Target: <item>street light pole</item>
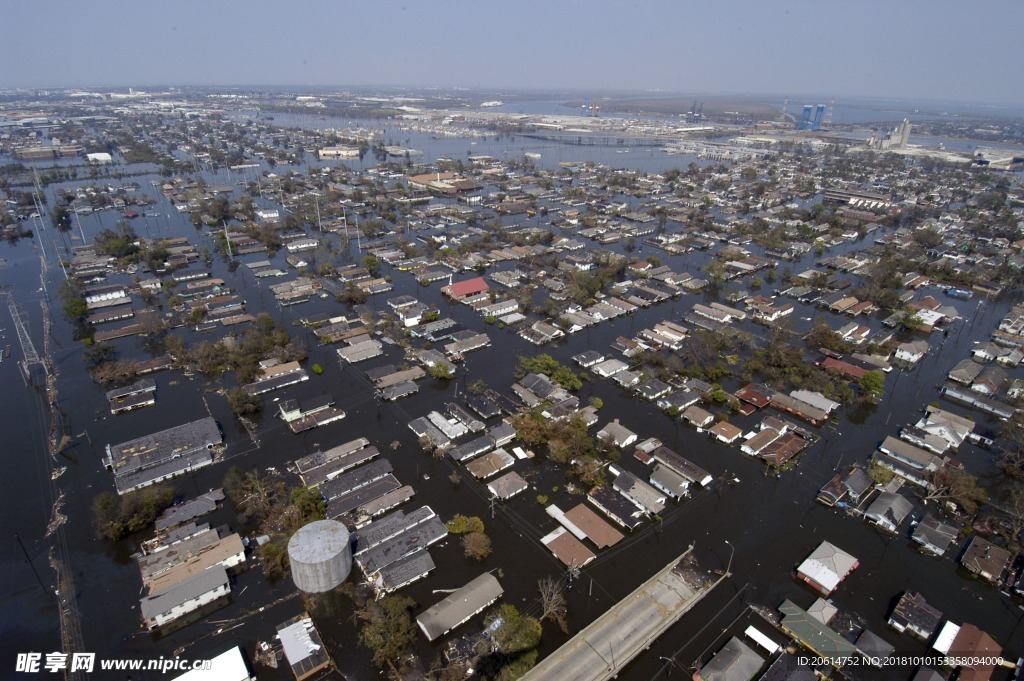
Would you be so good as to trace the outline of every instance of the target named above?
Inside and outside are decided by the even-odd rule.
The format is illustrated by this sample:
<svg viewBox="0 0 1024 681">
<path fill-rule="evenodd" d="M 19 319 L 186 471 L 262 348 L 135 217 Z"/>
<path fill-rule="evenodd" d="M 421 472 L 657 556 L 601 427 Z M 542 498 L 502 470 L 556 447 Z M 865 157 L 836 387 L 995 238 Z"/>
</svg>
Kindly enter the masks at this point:
<svg viewBox="0 0 1024 681">
<path fill-rule="evenodd" d="M 727 540 L 724 541 L 730 548 L 730 556 L 727 567 L 725 575 L 727 577 L 731 577 L 731 564 L 733 559 L 734 553 L 734 546 Z"/>
<path fill-rule="evenodd" d="M 668 672 L 666 676 L 671 676 L 672 669 L 677 665 L 685 671 L 683 667 L 671 657 L 659 656 L 659 659 L 666 661 L 670 663 L 668 667 Z"/>
</svg>

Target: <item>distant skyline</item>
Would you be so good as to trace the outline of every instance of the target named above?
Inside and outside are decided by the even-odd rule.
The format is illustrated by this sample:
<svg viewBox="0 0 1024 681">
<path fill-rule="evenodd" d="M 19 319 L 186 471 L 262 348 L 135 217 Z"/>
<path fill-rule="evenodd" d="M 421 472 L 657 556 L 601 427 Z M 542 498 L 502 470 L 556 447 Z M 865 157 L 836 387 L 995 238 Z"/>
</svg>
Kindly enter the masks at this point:
<svg viewBox="0 0 1024 681">
<path fill-rule="evenodd" d="M 236 85 L 351 86 L 370 85 L 467 87 L 477 89 L 554 89 L 590 92 L 596 98 L 623 91 L 650 91 L 872 97 L 958 102 L 1024 104 L 1018 56 L 1014 52 L 1024 20 L 1024 4 L 1018 0 L 991 0 L 982 4 L 948 0 L 859 0 L 853 3 L 820 0 L 728 0 L 693 3 L 676 0 L 554 0 L 493 3 L 447 0 L 428 2 L 269 2 L 265 0 L 181 0 L 171 3 L 106 0 L 97 3 L 59 0 L 43 3 L 5 3 L 5 36 L 0 45 L 0 87 L 104 87 L 154 84 L 231 86 Z"/>
</svg>

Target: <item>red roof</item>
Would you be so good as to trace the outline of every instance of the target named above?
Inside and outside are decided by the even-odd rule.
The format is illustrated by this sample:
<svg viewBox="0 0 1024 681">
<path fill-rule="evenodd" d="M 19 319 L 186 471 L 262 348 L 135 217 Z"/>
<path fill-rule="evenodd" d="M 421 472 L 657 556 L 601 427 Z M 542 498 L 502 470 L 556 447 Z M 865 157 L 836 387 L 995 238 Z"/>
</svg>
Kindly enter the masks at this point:
<svg viewBox="0 0 1024 681">
<path fill-rule="evenodd" d="M 833 358 L 827 357 L 820 365 L 827 370 L 831 370 L 836 371 L 850 378 L 858 379 L 868 372 L 867 370 Z"/>
<path fill-rule="evenodd" d="M 753 405 L 758 408 L 766 407 L 770 402 L 770 397 L 756 387 L 752 382 L 734 393 L 736 397 Z"/>
<path fill-rule="evenodd" d="M 487 282 L 481 277 L 477 277 L 470 279 L 453 283 L 447 289 L 448 295 L 454 298 L 459 299 L 489 290 Z"/>
</svg>

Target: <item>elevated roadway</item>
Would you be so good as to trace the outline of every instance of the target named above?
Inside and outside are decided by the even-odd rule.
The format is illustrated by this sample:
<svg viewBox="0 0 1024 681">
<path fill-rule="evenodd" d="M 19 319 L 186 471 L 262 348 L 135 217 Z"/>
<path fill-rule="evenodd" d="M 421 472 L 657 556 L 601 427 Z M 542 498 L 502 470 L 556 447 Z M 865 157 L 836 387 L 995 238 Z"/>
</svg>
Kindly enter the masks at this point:
<svg viewBox="0 0 1024 681">
<path fill-rule="evenodd" d="M 699 572 L 684 567 L 683 563 L 692 546 L 541 662 L 521 678 L 525 681 L 602 681 L 613 678 L 636 656 L 677 621 L 729 574 L 709 584 Z"/>
</svg>

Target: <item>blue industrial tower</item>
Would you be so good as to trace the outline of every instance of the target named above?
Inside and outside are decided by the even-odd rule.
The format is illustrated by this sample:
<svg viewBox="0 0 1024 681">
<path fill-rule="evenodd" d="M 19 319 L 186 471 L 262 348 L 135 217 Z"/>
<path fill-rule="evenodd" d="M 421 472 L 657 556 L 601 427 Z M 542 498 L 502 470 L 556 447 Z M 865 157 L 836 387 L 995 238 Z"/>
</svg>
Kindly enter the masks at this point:
<svg viewBox="0 0 1024 681">
<path fill-rule="evenodd" d="M 812 105 L 804 105 L 800 121 L 798 125 L 798 130 L 807 130 L 811 129 Z"/>
<path fill-rule="evenodd" d="M 826 111 L 826 105 L 822 104 L 814 105 L 804 105 L 800 121 L 798 125 L 798 130 L 807 130 L 816 131 L 821 129 L 822 122 Z"/>
</svg>

